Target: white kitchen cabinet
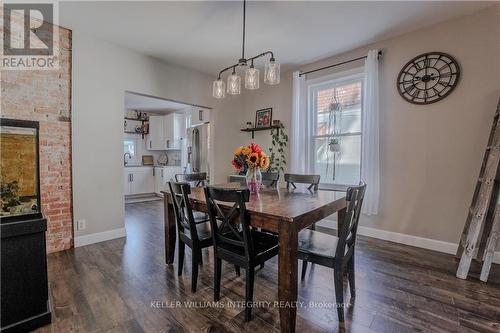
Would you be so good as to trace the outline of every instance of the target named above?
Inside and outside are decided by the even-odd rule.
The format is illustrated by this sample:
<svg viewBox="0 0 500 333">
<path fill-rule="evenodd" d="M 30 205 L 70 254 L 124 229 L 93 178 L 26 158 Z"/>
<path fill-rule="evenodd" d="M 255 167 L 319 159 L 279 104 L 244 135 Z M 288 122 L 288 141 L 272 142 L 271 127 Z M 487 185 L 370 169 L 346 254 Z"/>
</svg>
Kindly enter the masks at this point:
<svg viewBox="0 0 500 333">
<path fill-rule="evenodd" d="M 161 191 L 163 191 L 167 190 L 165 181 L 164 180 L 164 172 L 163 167 L 155 167 L 154 170 L 154 192 L 157 194 L 161 194 Z"/>
<path fill-rule="evenodd" d="M 165 166 L 161 167 L 155 167 L 154 186 L 154 192 L 161 195 L 161 191 L 168 191 L 168 186 L 167 182 L 171 181 L 175 181 L 175 175 L 182 173 L 182 168 L 179 166 Z"/>
<path fill-rule="evenodd" d="M 149 167 L 131 167 L 127 168 L 124 168 L 124 195 L 131 195 L 153 193 L 155 189 L 154 182 L 153 172 L 153 168 Z"/>
<path fill-rule="evenodd" d="M 146 142 L 148 150 L 165 150 L 165 143 L 164 118 L 166 117 L 159 115 L 149 115 L 149 132 L 147 136 L 147 142 Z"/>
<path fill-rule="evenodd" d="M 192 127 L 200 125 L 205 123 L 210 122 L 210 109 L 205 108 L 201 107 L 192 106 L 192 108 L 190 114 L 190 126 Z"/>
<path fill-rule="evenodd" d="M 183 123 L 184 119 L 183 115 L 176 113 L 165 115 L 164 120 L 164 131 L 165 149 L 173 149 L 180 150 L 181 148 L 182 140 L 185 127 Z"/>
<path fill-rule="evenodd" d="M 147 136 L 147 150 L 180 150 L 182 147 L 182 141 L 185 130 L 185 123 L 183 114 L 172 113 L 174 114 L 162 115 L 150 115 L 149 120 L 149 132 Z"/>
</svg>

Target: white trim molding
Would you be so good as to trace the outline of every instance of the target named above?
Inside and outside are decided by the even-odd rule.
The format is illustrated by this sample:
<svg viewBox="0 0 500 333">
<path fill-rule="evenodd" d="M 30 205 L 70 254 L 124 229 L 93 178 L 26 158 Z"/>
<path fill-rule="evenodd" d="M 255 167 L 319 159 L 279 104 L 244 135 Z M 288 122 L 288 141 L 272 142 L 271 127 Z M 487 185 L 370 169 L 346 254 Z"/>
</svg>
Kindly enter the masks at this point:
<svg viewBox="0 0 500 333">
<path fill-rule="evenodd" d="M 397 243 L 422 248 L 432 250 L 439 252 L 456 255 L 458 244 L 449 242 L 415 236 L 401 233 L 393 232 L 359 225 L 357 234 L 365 236 Z M 493 259 L 493 263 L 500 264 L 500 251 L 496 251 Z M 333 222 L 336 226 L 336 220 L 327 219 L 328 222 Z M 322 227 L 329 228 L 326 225 Z"/>
<path fill-rule="evenodd" d="M 109 240 L 126 237 L 126 228 L 118 228 L 120 229 L 115 229 L 102 232 L 96 233 L 80 236 L 75 237 L 74 242 L 74 247 L 80 247 Z"/>
</svg>

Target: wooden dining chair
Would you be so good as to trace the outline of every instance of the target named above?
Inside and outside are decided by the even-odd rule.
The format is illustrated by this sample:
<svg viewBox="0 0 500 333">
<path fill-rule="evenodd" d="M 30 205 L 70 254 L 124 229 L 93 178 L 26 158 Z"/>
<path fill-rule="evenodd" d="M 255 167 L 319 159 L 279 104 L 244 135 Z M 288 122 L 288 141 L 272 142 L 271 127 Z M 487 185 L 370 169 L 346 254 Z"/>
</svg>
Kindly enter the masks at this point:
<svg viewBox="0 0 500 333">
<path fill-rule="evenodd" d="M 205 186 L 205 182 L 207 181 L 207 173 L 205 172 L 199 172 L 201 173 L 183 174 L 176 174 L 175 177 L 176 182 L 186 182 L 192 184 L 196 187 Z"/>
<path fill-rule="evenodd" d="M 249 201 L 250 194 L 248 189 L 231 189 L 211 187 L 205 187 L 205 193 L 212 231 L 214 250 L 214 300 L 218 301 L 220 297 L 221 272 L 222 260 L 227 261 L 246 270 L 245 315 L 245 321 L 251 321 L 251 306 L 246 306 L 253 301 L 253 292 L 255 267 L 263 263 L 278 254 L 278 240 L 277 236 L 256 229 L 250 226 L 250 222 L 245 203 Z M 233 204 L 229 209 L 220 207 L 218 201 Z"/>
<path fill-rule="evenodd" d="M 240 183 L 242 185 L 246 185 L 246 176 L 242 175 L 230 175 L 229 178 L 229 182 L 232 183 Z"/>
<path fill-rule="evenodd" d="M 191 188 L 189 183 L 168 182 L 172 198 L 175 217 L 177 226 L 178 242 L 178 276 L 182 276 L 185 250 L 185 245 L 189 246 L 192 251 L 192 276 L 191 289 L 193 293 L 196 292 L 198 271 L 198 267 L 202 262 L 202 249 L 208 247 L 212 246 L 212 239 L 210 225 L 207 219 L 203 221 L 196 221 L 193 212 L 188 196 L 191 192 Z"/>
<path fill-rule="evenodd" d="M 194 185 L 194 187 L 201 187 L 205 186 L 205 182 L 207 181 L 207 172 L 200 172 L 202 173 L 182 174 L 176 174 L 175 177 L 176 182 L 183 182 L 191 184 L 189 185 Z M 197 211 L 193 211 L 194 218 L 196 223 L 203 223 L 209 221 L 208 215 L 204 212 Z"/>
<path fill-rule="evenodd" d="M 308 190 L 312 190 L 317 191 L 320 180 L 320 175 L 298 174 L 285 174 L 284 177 L 285 181 L 287 184 L 287 189 L 289 189 L 291 185 L 294 189 L 296 188 L 296 184 L 309 184 Z"/>
<path fill-rule="evenodd" d="M 262 184 L 268 187 L 277 187 L 279 183 L 279 173 L 277 172 L 263 172 L 262 175 Z"/>
<path fill-rule="evenodd" d="M 359 186 L 353 186 L 348 188 L 346 197 L 347 203 L 347 209 L 344 220 L 341 224 L 339 220 L 339 237 L 308 229 L 305 229 L 299 232 L 299 243 L 298 258 L 302 260 L 302 270 L 301 279 L 303 280 L 305 276 L 307 268 L 307 261 L 334 269 L 334 283 L 338 316 L 340 322 L 344 322 L 344 310 L 342 306 L 344 302 L 343 289 L 343 276 L 347 273 L 351 296 L 353 300 L 355 297 L 355 258 L 354 254 L 357 231 L 360 213 L 366 187 L 366 184 L 362 183 Z"/>
</svg>

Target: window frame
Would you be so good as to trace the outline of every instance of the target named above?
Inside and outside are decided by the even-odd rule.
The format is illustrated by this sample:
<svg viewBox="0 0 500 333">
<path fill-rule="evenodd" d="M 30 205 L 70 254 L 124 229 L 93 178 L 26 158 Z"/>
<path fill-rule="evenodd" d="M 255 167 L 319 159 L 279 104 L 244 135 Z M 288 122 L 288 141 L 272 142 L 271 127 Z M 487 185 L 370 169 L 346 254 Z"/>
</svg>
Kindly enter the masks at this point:
<svg viewBox="0 0 500 333">
<path fill-rule="evenodd" d="M 319 138 L 329 138 L 334 136 L 329 134 L 319 135 L 316 134 L 317 126 L 316 98 L 314 98 L 316 92 L 322 88 L 343 85 L 361 81 L 361 130 L 358 132 L 353 132 L 338 134 L 337 137 L 356 136 L 360 136 L 362 146 L 362 142 L 363 114 L 364 102 L 363 98 L 365 85 L 364 72 L 364 67 L 358 67 L 356 68 L 312 79 L 306 81 L 307 97 L 307 104 L 308 122 L 311 126 L 308 126 L 308 141 L 307 145 L 309 153 L 308 163 L 309 161 L 308 169 L 315 173 L 316 166 L 314 153 L 315 141 Z M 333 190 L 342 187 L 346 187 L 353 184 L 329 183 L 324 183 L 320 182 L 319 186 L 323 189 L 329 189 Z M 362 159 L 360 155 L 360 171 L 359 178 L 361 178 Z"/>
</svg>

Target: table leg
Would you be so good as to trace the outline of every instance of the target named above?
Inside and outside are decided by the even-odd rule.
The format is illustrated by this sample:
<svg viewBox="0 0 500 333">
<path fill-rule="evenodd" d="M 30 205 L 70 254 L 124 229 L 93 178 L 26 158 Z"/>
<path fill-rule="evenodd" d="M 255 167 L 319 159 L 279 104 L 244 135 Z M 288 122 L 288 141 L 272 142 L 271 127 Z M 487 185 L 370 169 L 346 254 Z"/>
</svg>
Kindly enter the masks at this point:
<svg viewBox="0 0 500 333">
<path fill-rule="evenodd" d="M 337 236 L 341 235 L 340 234 L 340 231 L 342 227 L 344 222 L 347 209 L 346 207 L 339 210 L 338 209 L 337 216 L 337 220 L 338 224 L 337 229 Z"/>
<path fill-rule="evenodd" d="M 176 231 L 175 218 L 173 206 L 169 201 L 168 194 L 164 194 L 164 227 L 165 249 L 165 263 L 168 265 L 173 264 L 174 260 L 176 239 Z"/>
<path fill-rule="evenodd" d="M 279 225 L 279 262 L 278 285 L 279 285 L 278 294 L 280 305 L 279 311 L 281 332 L 295 332 L 296 320 L 297 288 L 297 260 L 298 238 L 296 227 L 294 223 L 280 222 Z"/>
</svg>

